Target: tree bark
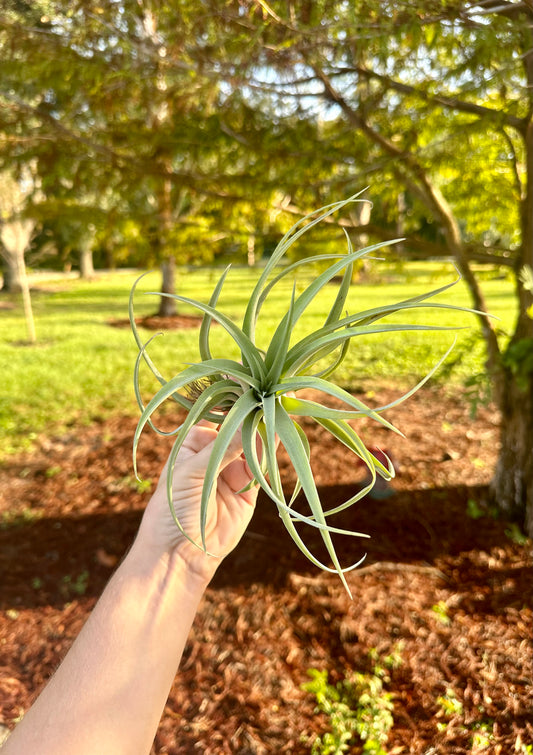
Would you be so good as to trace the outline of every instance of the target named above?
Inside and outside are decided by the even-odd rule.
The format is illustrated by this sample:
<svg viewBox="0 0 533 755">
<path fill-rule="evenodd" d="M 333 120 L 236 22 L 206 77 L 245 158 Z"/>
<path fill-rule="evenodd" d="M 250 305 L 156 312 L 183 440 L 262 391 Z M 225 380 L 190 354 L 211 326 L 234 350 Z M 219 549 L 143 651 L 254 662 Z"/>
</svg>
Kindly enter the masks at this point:
<svg viewBox="0 0 533 755">
<path fill-rule="evenodd" d="M 158 242 L 159 252 L 162 258 L 161 268 L 162 276 L 161 292 L 167 294 L 175 294 L 176 263 L 175 258 L 169 248 L 169 237 L 172 224 L 172 212 L 171 181 L 167 176 L 161 184 L 158 194 L 158 211 L 159 219 Z M 158 316 L 163 317 L 171 317 L 177 314 L 175 299 L 165 296 L 161 296 L 159 305 Z M 169 172 L 171 167 L 167 165 Z"/>
<path fill-rule="evenodd" d="M 22 291 L 22 282 L 20 272 L 20 267 L 17 263 L 16 257 L 6 250 L 2 250 L 3 270 L 3 283 L 2 290 L 9 293 L 18 293 Z"/>
<path fill-rule="evenodd" d="M 161 264 L 162 280 L 162 293 L 175 294 L 175 261 L 174 257 L 170 256 Z M 161 296 L 159 305 L 158 316 L 163 317 L 170 317 L 175 316 L 177 312 L 176 308 L 175 299 L 165 296 Z"/>
<path fill-rule="evenodd" d="M 83 246 L 80 250 L 79 260 L 80 258 L 80 277 L 86 280 L 91 280 L 95 277 L 95 273 L 93 261 L 93 254 L 91 246 Z"/>
<path fill-rule="evenodd" d="M 256 262 L 255 255 L 255 234 L 251 233 L 248 237 L 247 244 L 247 263 L 249 267 L 254 267 Z"/>
<path fill-rule="evenodd" d="M 79 235 L 78 243 L 79 253 L 80 277 L 86 280 L 91 280 L 95 277 L 95 273 L 93 261 L 93 249 L 96 233 L 95 227 L 91 222 L 84 227 Z"/>
<path fill-rule="evenodd" d="M 511 369 L 505 369 L 501 377 L 498 403 L 501 413 L 500 438 L 500 447 L 497 465 L 491 484 L 491 496 L 499 511 L 506 517 L 523 525 L 529 537 L 533 536 L 533 374 L 525 375 L 519 380 Z"/>
<path fill-rule="evenodd" d="M 36 334 L 29 285 L 26 270 L 24 255 L 29 245 L 35 225 L 34 220 L 15 218 L 3 224 L 0 228 L 0 240 L 3 247 L 2 255 L 10 268 L 10 284 L 16 288 L 9 289 L 22 292 L 24 311 L 28 334 L 29 343 L 36 343 Z"/>
<path fill-rule="evenodd" d="M 494 502 L 503 514 L 519 522 L 529 536 L 533 538 L 533 321 L 532 317 L 533 291 L 525 284 L 521 273 L 526 269 L 533 270 L 533 51 L 531 47 L 533 40 L 533 13 L 528 10 L 530 25 L 524 28 L 523 60 L 529 95 L 529 112 L 524 129 L 520 132 L 524 143 L 526 169 L 521 198 L 521 246 L 515 262 L 515 268 L 518 305 L 518 314 L 514 332 L 502 359 L 501 371 L 495 375 L 493 380 L 497 402 L 501 412 L 501 446 L 495 474 L 491 484 L 491 491 Z"/>
</svg>

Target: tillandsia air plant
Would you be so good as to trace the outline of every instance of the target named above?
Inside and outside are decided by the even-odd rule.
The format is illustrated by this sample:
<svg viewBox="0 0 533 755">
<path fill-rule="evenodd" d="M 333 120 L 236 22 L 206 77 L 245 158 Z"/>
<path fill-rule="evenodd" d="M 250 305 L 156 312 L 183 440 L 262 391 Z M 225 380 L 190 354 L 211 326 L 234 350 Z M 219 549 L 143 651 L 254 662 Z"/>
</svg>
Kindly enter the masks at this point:
<svg viewBox="0 0 533 755">
<path fill-rule="evenodd" d="M 388 315 L 423 307 L 461 309 L 453 305 L 428 303 L 428 299 L 446 290 L 456 282 L 402 302 L 382 305 L 353 314 L 344 313 L 355 262 L 394 242 L 379 243 L 355 252 L 346 231 L 347 252 L 317 255 L 279 266 L 290 247 L 306 232 L 352 202 L 364 201 L 357 195 L 324 207 L 299 220 L 284 236 L 269 259 L 250 295 L 240 328 L 216 306 L 229 268 L 224 271 L 207 304 L 174 294 L 148 293 L 169 296 L 204 312 L 199 334 L 199 361 L 186 365 L 180 373 L 166 380 L 151 359 L 136 327 L 133 309 L 136 282 L 131 292 L 129 309 L 131 325 L 139 350 L 134 372 L 135 393 L 142 413 L 134 437 L 134 467 L 137 474 L 136 455 L 141 433 L 147 424 L 160 434 L 176 436 L 169 457 L 167 481 L 168 501 L 177 526 L 189 540 L 173 508 L 172 495 L 172 477 L 179 450 L 192 427 L 204 419 L 220 425 L 203 485 L 200 521 L 201 543 L 194 543 L 206 551 L 205 526 L 210 497 L 224 453 L 236 432 L 241 428 L 243 452 L 254 479 L 276 505 L 284 525 L 297 546 L 318 567 L 338 574 L 350 593 L 345 574 L 359 565 L 363 559 L 347 567 L 341 566 L 331 537 L 337 533 L 359 537 L 367 535 L 334 527 L 327 521 L 330 517 L 354 504 L 369 493 L 378 475 L 389 481 L 394 475 L 393 463 L 380 461 L 365 445 L 350 422 L 364 416 L 395 432 L 400 432 L 382 416 L 382 412 L 409 397 L 434 373 L 449 351 L 422 381 L 395 402 L 374 410 L 331 381 L 331 376 L 344 359 L 351 340 L 359 335 L 415 330 L 447 330 L 443 326 L 389 323 L 383 321 Z M 368 469 L 370 482 L 342 504 L 326 510 L 321 501 L 312 472 L 310 443 L 300 422 L 309 417 L 355 454 Z M 262 350 L 256 344 L 261 311 L 275 285 L 302 266 L 329 264 L 298 296 L 295 287 L 267 348 Z M 294 343 L 292 338 L 295 326 L 313 300 L 328 284 L 342 275 L 333 305 L 322 326 Z M 153 423 L 153 415 L 167 399 L 172 399 L 187 412 L 183 424 L 171 431 L 161 431 Z M 213 321 L 225 329 L 240 350 L 240 359 L 219 357 L 212 353 Z M 277 460 L 278 438 L 296 472 L 297 483 L 289 496 L 284 492 Z M 331 566 L 322 562 L 307 546 L 300 530 L 303 524 L 318 529 L 331 560 Z M 145 407 L 141 396 L 139 372 L 143 359 L 162 386 Z M 344 408 L 332 408 L 323 403 L 299 397 L 300 392 L 312 388 L 325 398 L 340 399 Z M 293 504 L 302 490 L 308 505 L 308 513 L 299 512 Z"/>
</svg>

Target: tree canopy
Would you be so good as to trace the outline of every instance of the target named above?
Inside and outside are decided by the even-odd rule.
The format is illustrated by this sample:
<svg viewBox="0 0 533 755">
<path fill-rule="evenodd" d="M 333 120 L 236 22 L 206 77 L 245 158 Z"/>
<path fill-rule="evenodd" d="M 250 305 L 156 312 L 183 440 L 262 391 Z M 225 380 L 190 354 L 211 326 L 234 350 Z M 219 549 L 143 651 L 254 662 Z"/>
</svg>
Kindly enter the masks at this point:
<svg viewBox="0 0 533 755">
<path fill-rule="evenodd" d="M 533 413 L 531 353 L 533 349 L 530 272 L 533 267 L 533 9 L 527 0 L 426 0 L 421 4 L 369 0 L 111 0 L 104 4 L 96 0 L 7 0 L 0 11 L 1 76 L 0 81 L 0 168 L 20 176 L 31 167 L 39 190 L 25 211 L 54 225 L 71 223 L 74 238 L 81 220 L 92 217 L 96 237 L 111 248 L 123 249 L 131 238 L 144 262 L 210 259 L 237 239 L 243 251 L 285 218 L 288 213 L 304 214 L 321 205 L 354 194 L 368 184 L 374 205 L 370 219 L 347 215 L 342 219 L 353 235 L 382 239 L 405 235 L 405 247 L 419 254 L 454 255 L 478 311 L 486 311 L 482 288 L 471 263 L 483 260 L 507 267 L 516 281 L 518 319 L 508 344 L 502 343 L 491 320 L 480 314 L 495 393 L 500 406 L 520 403 L 517 380 L 527 378 L 529 415 Z M 532 472 L 508 506 L 521 508 L 533 495 Z M 521 443 L 521 467 L 532 446 Z"/>
<path fill-rule="evenodd" d="M 10 0 L 0 16 L 0 41 L 3 51 L 1 97 L 4 164 L 36 162 L 46 196 L 69 205 L 101 208 L 112 217 L 133 215 L 156 247 L 179 240 L 179 229 L 207 210 L 195 229 L 201 234 L 224 202 L 270 203 L 281 190 L 301 210 L 370 185 L 381 230 L 396 230 L 399 192 L 406 192 L 403 231 L 435 254 L 459 232 L 473 257 L 508 262 L 520 242 L 520 209 L 525 193 L 525 136 L 530 117 L 531 15 L 522 2 L 484 3 L 468 6 L 452 2 L 427 2 L 419 6 L 360 0 L 356 2 L 219 2 L 143 2 L 120 0 L 108 3 Z"/>
</svg>

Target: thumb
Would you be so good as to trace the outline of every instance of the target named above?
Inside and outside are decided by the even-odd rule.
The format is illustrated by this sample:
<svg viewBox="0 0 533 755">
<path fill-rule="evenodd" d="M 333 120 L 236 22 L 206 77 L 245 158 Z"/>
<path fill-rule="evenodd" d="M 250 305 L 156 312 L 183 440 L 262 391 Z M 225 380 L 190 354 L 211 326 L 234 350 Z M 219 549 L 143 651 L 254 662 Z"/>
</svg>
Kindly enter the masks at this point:
<svg viewBox="0 0 533 755">
<path fill-rule="evenodd" d="M 213 452 L 217 438 L 216 432 L 210 428 L 210 437 L 206 437 L 204 441 L 205 444 L 200 448 L 191 456 L 186 459 L 186 463 L 193 475 L 204 476 Z M 239 428 L 235 433 L 230 440 L 218 465 L 218 472 L 219 474 L 231 464 L 240 458 L 243 450 L 241 432 Z"/>
<path fill-rule="evenodd" d="M 242 491 L 255 479 L 247 463 L 243 453 L 241 432 L 239 430 L 232 439 L 222 460 L 220 467 L 220 474 L 224 481 L 234 493 Z M 257 487 L 255 486 L 248 493 L 251 498 L 254 502 L 257 495 Z"/>
<path fill-rule="evenodd" d="M 224 470 L 225 468 L 238 459 L 244 459 L 243 452 L 241 428 L 239 428 L 235 433 L 229 443 L 220 464 L 220 471 Z"/>
</svg>

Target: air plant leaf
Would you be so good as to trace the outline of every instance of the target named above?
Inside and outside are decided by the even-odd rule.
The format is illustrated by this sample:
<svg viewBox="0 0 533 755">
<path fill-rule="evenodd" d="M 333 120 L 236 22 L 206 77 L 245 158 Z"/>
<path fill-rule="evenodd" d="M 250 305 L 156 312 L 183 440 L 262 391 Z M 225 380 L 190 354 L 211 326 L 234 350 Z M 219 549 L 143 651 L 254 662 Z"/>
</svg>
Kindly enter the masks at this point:
<svg viewBox="0 0 533 755">
<path fill-rule="evenodd" d="M 220 425 L 204 479 L 200 515 L 200 542 L 194 543 L 207 552 L 205 530 L 211 496 L 224 455 L 236 432 L 241 431 L 244 456 L 255 479 L 252 483 L 261 486 L 278 510 L 285 527 L 299 549 L 318 567 L 338 574 L 349 593 L 345 574 L 363 561 L 342 567 L 333 542 L 337 534 L 367 537 L 364 533 L 348 531 L 332 526 L 327 519 L 363 498 L 371 489 L 378 475 L 388 480 L 395 476 L 391 461 L 384 462 L 370 452 L 351 424 L 364 416 L 401 435 L 400 431 L 382 416 L 382 412 L 408 398 L 427 381 L 450 352 L 452 346 L 424 379 L 395 402 L 373 409 L 328 379 L 345 357 L 351 341 L 361 335 L 394 332 L 444 330 L 443 326 L 387 323 L 387 315 L 427 308 L 444 308 L 472 312 L 465 308 L 427 301 L 458 281 L 401 302 L 384 304 L 358 313 L 345 313 L 354 262 L 394 242 L 379 243 L 355 252 L 346 231 L 347 252 L 307 257 L 277 269 L 290 247 L 312 228 L 353 202 L 365 201 L 358 195 L 330 204 L 300 219 L 279 242 L 250 294 L 241 328 L 217 307 L 229 267 L 222 273 L 207 304 L 175 294 L 163 294 L 204 312 L 199 334 L 199 362 L 185 365 L 182 371 L 166 380 L 148 354 L 149 341 L 144 345 L 134 321 L 133 299 L 139 280 L 131 290 L 129 309 L 132 331 L 139 350 L 134 371 L 135 392 L 141 412 L 133 443 L 135 473 L 139 439 L 146 425 L 161 434 L 175 437 L 168 464 L 167 491 L 169 505 L 178 528 L 190 539 L 173 510 L 172 493 L 173 470 L 183 443 L 192 427 L 204 419 Z M 313 476 L 310 444 L 300 419 L 312 420 L 357 456 L 369 471 L 370 482 L 346 501 L 329 510 L 324 508 Z M 296 297 L 296 286 L 265 351 L 255 344 L 261 311 L 275 286 L 288 277 L 294 277 L 304 265 L 328 262 L 328 267 Z M 294 327 L 320 292 L 342 273 L 336 296 L 323 325 L 294 343 Z M 169 398 L 174 400 L 188 413 L 182 425 L 171 432 L 157 429 L 152 416 Z M 211 324 L 216 321 L 232 338 L 240 352 L 240 360 L 214 357 L 211 342 Z M 289 497 L 284 489 L 277 459 L 278 440 L 287 453 L 298 479 Z M 141 398 L 140 363 L 144 362 L 162 385 L 145 406 Z M 325 564 L 309 549 L 302 531 L 306 527 L 318 529 L 331 563 Z M 310 510 L 305 514 L 293 506 L 302 493 Z M 302 398 L 298 393 L 311 389 L 325 401 Z M 334 399 L 341 408 L 331 408 L 327 399 Z M 327 366 L 317 364 L 329 358 Z"/>
</svg>

